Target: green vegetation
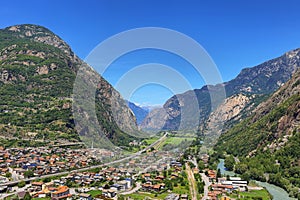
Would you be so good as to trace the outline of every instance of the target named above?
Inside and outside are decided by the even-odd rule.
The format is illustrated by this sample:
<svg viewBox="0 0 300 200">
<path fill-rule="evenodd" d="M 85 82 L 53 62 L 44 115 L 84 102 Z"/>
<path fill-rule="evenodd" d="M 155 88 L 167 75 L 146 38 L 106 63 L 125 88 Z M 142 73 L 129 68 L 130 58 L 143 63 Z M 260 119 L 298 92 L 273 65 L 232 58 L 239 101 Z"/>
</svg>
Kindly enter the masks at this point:
<svg viewBox="0 0 300 200">
<path fill-rule="evenodd" d="M 168 136 L 164 143 L 161 147 L 162 150 L 171 150 L 176 148 L 183 149 L 187 148 L 193 142 L 191 141 L 195 139 L 191 137 L 184 137 Z"/>
<path fill-rule="evenodd" d="M 200 174 L 194 174 L 195 179 L 197 183 L 197 186 L 198 194 L 202 194 L 204 192 L 204 188 L 205 184 L 204 181 L 203 182 Z"/>
<path fill-rule="evenodd" d="M 231 155 L 227 157 L 226 157 L 224 162 L 224 166 L 228 169 L 226 170 L 232 171 L 234 167 L 235 161 L 233 156 Z"/>
<path fill-rule="evenodd" d="M 300 198 L 300 195 L 298 189 L 300 186 L 300 167 L 298 164 L 300 157 L 300 132 L 296 129 L 291 133 L 289 138 L 280 149 L 271 149 L 267 146 L 276 140 L 280 142 L 284 139 L 277 134 L 279 129 L 283 132 L 283 125 L 279 126 L 279 122 L 282 117 L 289 118 L 294 118 L 297 114 L 297 110 L 300 99 L 300 95 L 293 95 L 282 103 L 277 105 L 268 113 L 258 118 L 250 117 L 235 126 L 226 133 L 221 136 L 219 141 L 215 148 L 217 154 L 221 154 L 225 152 L 239 157 L 240 163 L 235 163 L 230 156 L 225 159 L 225 166 L 235 170 L 235 172 L 241 174 L 242 178 L 247 180 L 252 179 L 263 181 L 267 181 L 283 188 L 288 191 L 290 196 Z M 252 151 L 256 152 L 250 157 L 245 157 Z"/>
<path fill-rule="evenodd" d="M 151 198 L 161 199 L 165 199 L 167 197 L 168 193 L 156 194 L 150 193 L 136 192 L 138 193 L 134 193 L 129 195 L 123 195 L 126 197 L 130 197 L 131 199 L 138 200 L 142 200 L 146 199 L 150 197 Z"/>
<path fill-rule="evenodd" d="M 102 191 L 100 190 L 92 190 L 86 193 L 90 194 L 94 199 L 97 195 L 101 195 L 102 193 Z"/>
<path fill-rule="evenodd" d="M 45 141 L 47 144 L 49 141 L 66 140 L 72 142 L 80 141 L 79 135 L 75 129 L 75 125 L 72 110 L 72 102 L 73 86 L 78 68 L 84 64 L 73 56 L 73 52 L 68 52 L 69 48 L 62 40 L 58 48 L 50 44 L 52 38 L 57 44 L 58 37 L 47 29 L 39 26 L 29 25 L 18 26 L 20 31 L 13 32 L 6 29 L 0 30 L 0 54 L 5 57 L 0 62 L 0 73 L 6 74 L 0 81 L 0 94 L 1 98 L 0 109 L 0 129 L 1 135 L 5 136 L 11 140 L 4 145 L 7 147 L 16 146 L 41 145 L 41 143 L 27 142 L 14 142 L 13 140 L 23 139 Z M 96 99 L 95 103 L 97 119 L 101 125 L 104 133 L 110 138 L 112 142 L 120 146 L 125 146 L 134 138 L 123 132 L 111 118 L 112 114 L 110 102 L 107 96 L 111 96 L 114 90 L 109 83 L 99 76 L 99 81 L 102 87 L 96 91 Z M 46 43 L 37 41 L 36 37 L 49 37 Z M 31 36 L 25 36 L 25 32 L 29 30 L 35 33 Z M 84 136 L 86 129 L 82 127 Z"/>
<path fill-rule="evenodd" d="M 230 195 L 229 196 L 233 198 L 235 198 L 239 200 L 240 199 L 257 200 L 271 200 L 272 198 L 268 192 L 264 189 L 262 190 L 255 190 L 247 192 L 240 192 L 234 193 Z"/>
<path fill-rule="evenodd" d="M 17 186 L 20 188 L 24 187 L 26 185 L 25 181 L 20 181 Z"/>
</svg>

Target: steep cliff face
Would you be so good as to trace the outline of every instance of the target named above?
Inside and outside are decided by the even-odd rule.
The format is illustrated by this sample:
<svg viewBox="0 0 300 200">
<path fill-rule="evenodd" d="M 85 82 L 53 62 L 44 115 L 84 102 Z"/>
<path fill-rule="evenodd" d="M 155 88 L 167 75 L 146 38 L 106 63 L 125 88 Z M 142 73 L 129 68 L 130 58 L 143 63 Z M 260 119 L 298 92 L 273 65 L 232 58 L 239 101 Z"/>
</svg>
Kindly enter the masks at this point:
<svg viewBox="0 0 300 200">
<path fill-rule="evenodd" d="M 255 101 L 260 101 L 262 97 L 272 93 L 286 82 L 300 65 L 300 49 L 296 49 L 285 54 L 279 57 L 254 67 L 243 69 L 239 75 L 234 79 L 228 82 L 214 86 L 210 93 L 207 89 L 209 86 L 204 86 L 203 88 L 177 95 L 169 99 L 164 106 L 164 110 L 161 109 L 161 114 L 159 114 L 157 110 L 155 116 L 164 116 L 160 119 L 155 119 L 153 114 L 151 112 L 142 124 L 142 128 L 147 129 L 154 129 L 158 127 L 152 126 L 154 121 L 159 121 L 163 118 L 168 120 L 165 124 L 164 129 L 175 130 L 179 128 L 193 130 L 197 130 L 199 128 L 202 132 L 209 129 L 209 124 L 206 123 L 208 119 L 212 120 L 216 114 L 217 115 L 222 118 L 230 117 L 225 113 L 224 117 L 219 116 L 223 113 L 224 102 L 214 102 L 214 106 L 212 108 L 210 95 L 218 95 L 218 94 L 223 86 L 226 91 L 226 96 L 228 99 L 224 101 L 230 104 L 230 98 L 237 95 L 249 96 L 254 95 L 248 103 L 250 104 L 246 105 L 244 100 L 241 101 L 240 107 L 247 107 L 250 112 L 254 107 L 250 105 L 258 103 Z M 199 112 L 193 112 L 192 106 L 188 103 L 179 104 L 179 101 L 175 101 L 176 97 L 182 99 L 181 103 L 190 101 L 188 95 L 195 92 L 199 106 Z M 182 110 L 191 110 L 190 115 L 185 122 L 179 119 Z M 215 110 L 220 104 L 222 108 Z M 176 111 L 176 116 L 174 116 L 174 112 L 167 112 L 169 111 Z M 193 119 L 199 119 L 197 124 Z M 228 118 L 229 122 L 233 124 L 232 120 Z M 237 110 L 234 110 L 235 114 L 238 115 Z M 210 118 L 211 111 L 215 111 L 211 116 Z M 246 113 L 242 112 L 241 115 L 247 115 Z M 243 109 L 239 109 L 239 111 L 243 111 Z M 221 112 L 218 115 L 217 112 Z"/>
<path fill-rule="evenodd" d="M 246 177 L 262 180 L 266 180 L 271 183 L 275 184 L 287 190 L 291 196 L 299 198 L 299 192 L 300 184 L 298 178 L 300 174 L 300 70 L 298 70 L 289 81 L 282 86 L 265 101 L 261 103 L 255 108 L 250 116 L 243 120 L 221 135 L 214 149 L 219 152 L 226 152 L 240 157 L 240 163 L 235 166 L 237 172 L 241 173 Z"/>
<path fill-rule="evenodd" d="M 125 144 L 130 138 L 124 131 L 136 131 L 137 127 L 134 116 L 119 93 L 105 80 L 90 67 L 74 54 L 69 46 L 60 38 L 44 27 L 33 25 L 16 25 L 0 30 L 0 93 L 1 97 L 0 114 L 0 127 L 2 135 L 18 137 L 31 138 L 33 134 L 35 139 L 43 138 L 49 140 L 79 140 L 78 133 L 75 127 L 72 111 L 73 95 L 73 87 L 77 72 L 79 68 L 83 68 L 87 74 L 91 74 L 97 78 L 95 106 L 97 117 L 97 121 L 100 123 L 104 133 L 115 143 L 121 142 L 117 139 L 122 137 Z M 79 129 L 87 128 L 82 126 Z"/>
<path fill-rule="evenodd" d="M 246 109 L 247 106 L 254 97 L 255 99 L 254 95 L 237 94 L 227 98 L 224 102 L 219 105 L 214 111 L 210 113 L 208 120 L 205 122 L 204 127 L 205 125 L 204 131 L 207 134 L 214 134 L 219 135 L 222 133 L 225 123 L 231 121 L 235 120 L 239 120 L 242 116 L 240 115 L 242 111 Z"/>
<path fill-rule="evenodd" d="M 268 150 L 275 151 L 280 149 L 280 146 L 284 145 L 283 141 L 288 141 L 288 138 L 299 132 L 300 124 L 300 70 L 298 70 L 291 79 L 285 84 L 268 99 L 260 104 L 254 110 L 251 116 L 247 118 L 222 135 L 219 141 L 220 146 L 225 148 L 233 152 L 239 152 L 239 154 L 254 155 L 256 151 L 260 150 L 264 151 Z"/>
</svg>

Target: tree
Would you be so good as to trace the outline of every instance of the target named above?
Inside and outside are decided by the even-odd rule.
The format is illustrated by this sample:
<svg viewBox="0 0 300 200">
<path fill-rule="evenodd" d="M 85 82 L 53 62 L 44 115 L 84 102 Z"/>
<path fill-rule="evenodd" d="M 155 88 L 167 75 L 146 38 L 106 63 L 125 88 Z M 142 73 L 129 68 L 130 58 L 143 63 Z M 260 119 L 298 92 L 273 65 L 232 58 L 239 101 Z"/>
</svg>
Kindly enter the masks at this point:
<svg viewBox="0 0 300 200">
<path fill-rule="evenodd" d="M 163 171 L 163 175 L 166 179 L 167 177 L 167 171 L 165 171 L 167 170 Z"/>
<path fill-rule="evenodd" d="M 25 194 L 23 199 L 26 200 L 31 200 L 32 198 L 28 192 L 25 193 L 27 194 Z"/>
<path fill-rule="evenodd" d="M 13 175 L 9 172 L 7 172 L 5 175 L 6 178 L 9 178 Z"/>
<path fill-rule="evenodd" d="M 239 174 L 243 174 L 248 170 L 248 166 L 245 164 L 241 163 L 237 163 L 235 166 L 235 172 Z"/>
<path fill-rule="evenodd" d="M 46 183 L 51 182 L 51 178 L 49 177 L 47 177 L 43 179 L 43 182 Z"/>
<path fill-rule="evenodd" d="M 24 176 L 27 178 L 29 178 L 34 176 L 34 172 L 30 170 L 24 172 Z"/>
<path fill-rule="evenodd" d="M 244 172 L 241 176 L 242 179 L 246 181 L 250 181 L 250 175 L 247 171 L 245 174 Z"/>
<path fill-rule="evenodd" d="M 205 168 L 205 164 L 201 159 L 198 163 L 199 170 L 204 170 Z"/>
<path fill-rule="evenodd" d="M 111 187 L 107 184 L 105 184 L 104 189 L 109 189 Z"/>
<path fill-rule="evenodd" d="M 25 186 L 26 185 L 25 181 L 22 181 L 18 183 L 18 187 L 21 188 Z"/>
<path fill-rule="evenodd" d="M 224 162 L 224 166 L 228 169 L 226 170 L 232 171 L 234 167 L 235 161 L 233 156 L 231 155 L 227 157 L 226 157 Z"/>
<path fill-rule="evenodd" d="M 217 174 L 216 178 L 221 178 L 222 177 L 220 169 L 217 170 Z"/>
</svg>

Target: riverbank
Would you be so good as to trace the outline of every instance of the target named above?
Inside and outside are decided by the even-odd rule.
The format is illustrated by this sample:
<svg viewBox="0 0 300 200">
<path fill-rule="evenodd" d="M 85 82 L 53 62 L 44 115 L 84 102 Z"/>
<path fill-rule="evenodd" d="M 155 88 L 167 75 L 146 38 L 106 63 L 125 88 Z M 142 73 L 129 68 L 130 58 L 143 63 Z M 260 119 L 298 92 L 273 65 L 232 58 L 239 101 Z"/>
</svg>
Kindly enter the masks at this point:
<svg viewBox="0 0 300 200">
<path fill-rule="evenodd" d="M 294 198 L 289 197 L 288 192 L 283 189 L 275 185 L 271 184 L 265 182 L 255 181 L 259 186 L 266 188 L 267 191 L 271 194 L 273 198 L 271 199 L 276 200 L 297 200 Z M 224 159 L 219 159 L 219 163 L 218 164 L 217 169 L 220 169 L 221 174 L 232 176 L 239 176 L 235 172 L 226 170 L 226 169 L 224 165 Z"/>
</svg>

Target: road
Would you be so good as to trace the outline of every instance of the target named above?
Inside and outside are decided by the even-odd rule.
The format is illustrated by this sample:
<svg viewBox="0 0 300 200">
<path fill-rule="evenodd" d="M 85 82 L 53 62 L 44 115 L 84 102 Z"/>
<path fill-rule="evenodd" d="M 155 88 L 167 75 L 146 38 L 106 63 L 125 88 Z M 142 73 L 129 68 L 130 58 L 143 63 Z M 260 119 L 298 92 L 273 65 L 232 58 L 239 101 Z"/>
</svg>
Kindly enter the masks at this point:
<svg viewBox="0 0 300 200">
<path fill-rule="evenodd" d="M 126 195 L 131 194 L 136 192 L 140 189 L 142 188 L 140 181 L 139 183 L 138 181 L 136 187 L 129 191 L 123 192 L 119 194 L 124 195 Z"/>
<path fill-rule="evenodd" d="M 209 178 L 203 173 L 200 173 L 201 177 L 205 184 L 204 187 L 204 197 L 203 195 L 202 200 L 206 200 L 209 199 L 208 194 L 209 190 L 208 187 L 212 184 L 209 182 Z M 189 160 L 186 161 L 193 163 L 196 167 L 196 168 L 200 169 L 198 168 L 198 164 L 195 157 L 193 159 Z"/>
<path fill-rule="evenodd" d="M 208 188 L 209 187 L 211 183 L 210 184 L 209 179 L 204 173 L 200 173 L 201 177 L 205 184 L 204 187 L 204 197 L 203 195 L 202 200 L 205 200 L 209 199 L 208 194 L 209 191 Z"/>
<path fill-rule="evenodd" d="M 15 195 L 19 192 L 23 191 L 27 188 L 30 187 L 30 184 L 26 184 L 26 186 L 22 188 L 14 187 L 13 186 L 13 191 L 15 192 L 9 193 L 5 193 L 1 194 L 0 192 L 0 199 L 3 199 L 8 197 L 12 195 Z"/>
<path fill-rule="evenodd" d="M 188 163 L 185 163 L 186 166 L 186 170 L 189 182 L 191 197 L 192 200 L 197 200 L 197 190 L 196 183 L 193 172 Z"/>
<path fill-rule="evenodd" d="M 127 157 L 117 160 L 102 164 L 88 167 L 74 170 L 70 171 L 60 172 L 52 174 L 49 174 L 38 177 L 34 177 L 21 180 L 17 180 L 4 183 L 5 184 L 0 184 L 0 188 L 2 186 L 6 186 L 15 185 L 22 181 L 29 182 L 27 181 L 32 181 L 40 179 L 45 178 L 56 176 L 60 176 L 67 175 L 71 173 L 73 173 L 85 171 L 97 168 L 102 167 L 113 164 L 119 163 L 139 156 L 144 152 L 148 150 L 152 147 L 156 145 L 162 141 L 167 137 L 168 133 L 167 131 L 163 136 L 153 143 L 147 147 Z"/>
</svg>

